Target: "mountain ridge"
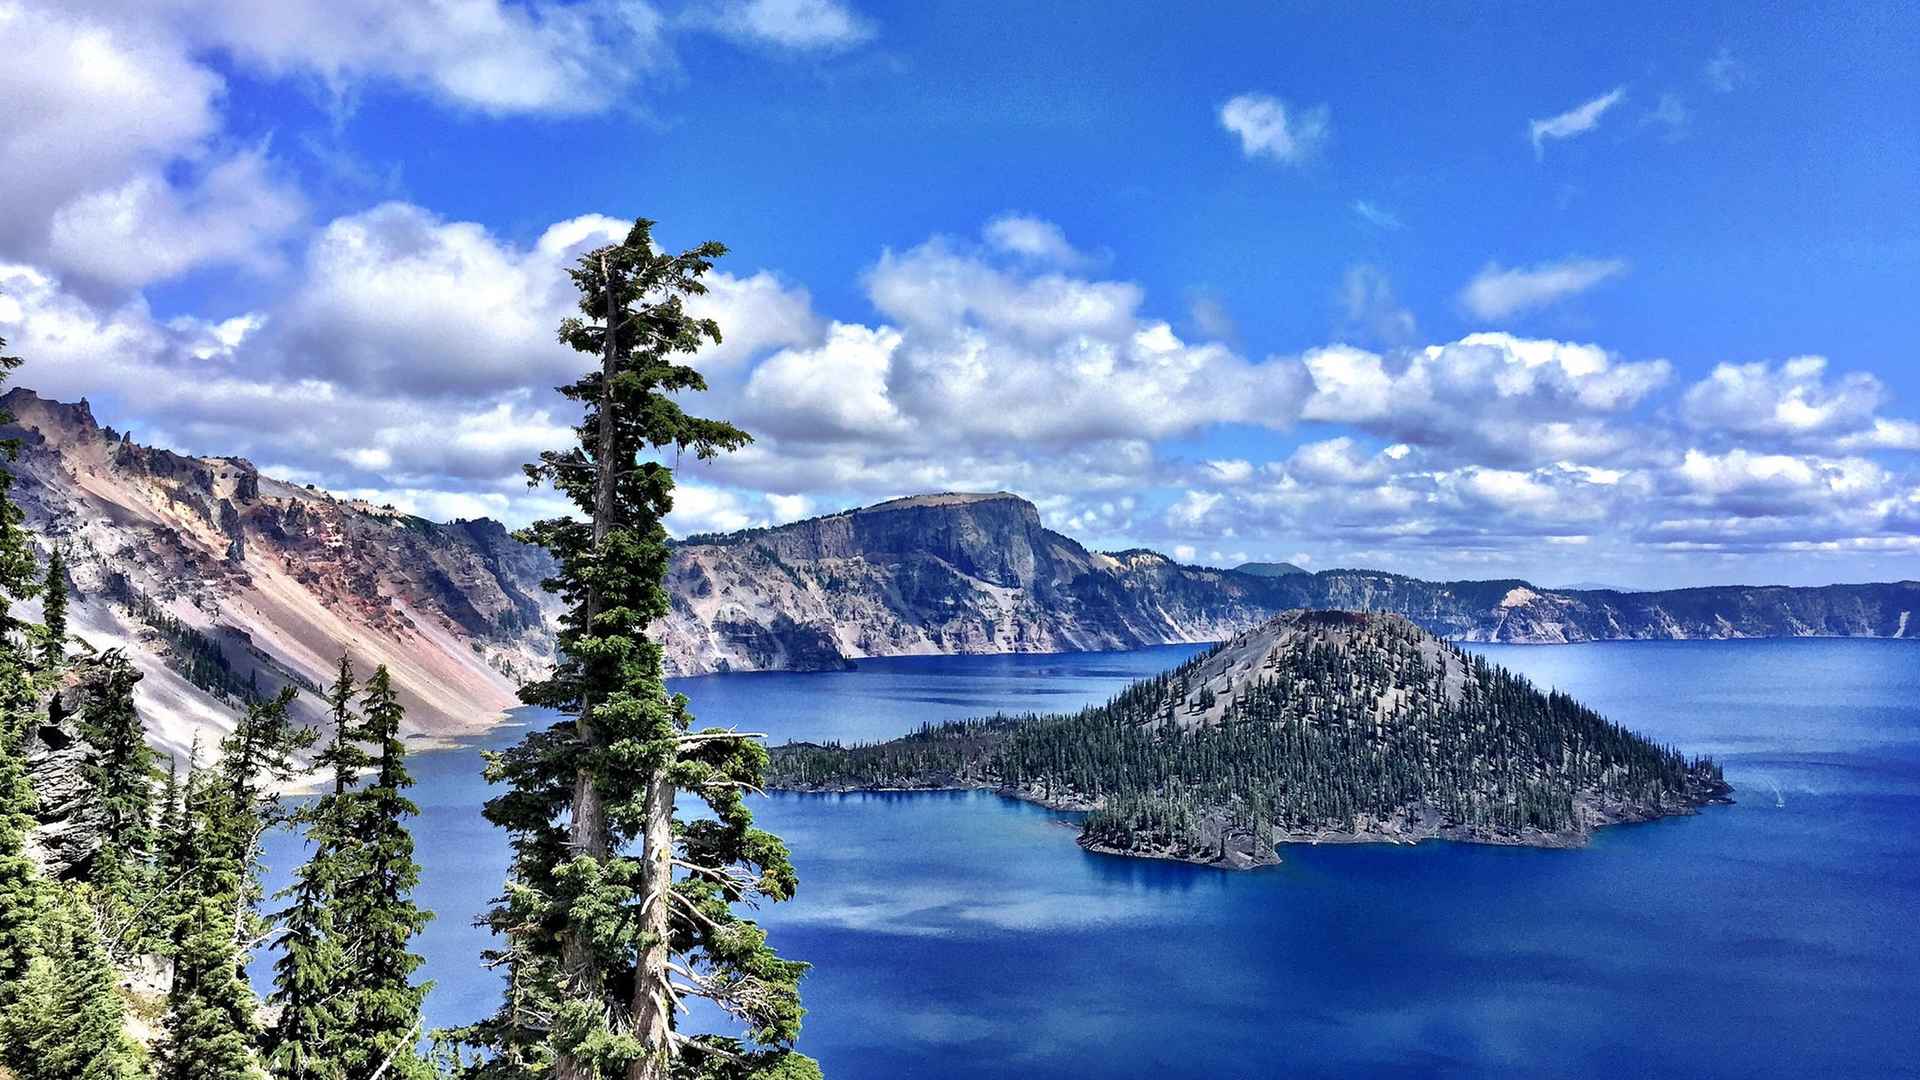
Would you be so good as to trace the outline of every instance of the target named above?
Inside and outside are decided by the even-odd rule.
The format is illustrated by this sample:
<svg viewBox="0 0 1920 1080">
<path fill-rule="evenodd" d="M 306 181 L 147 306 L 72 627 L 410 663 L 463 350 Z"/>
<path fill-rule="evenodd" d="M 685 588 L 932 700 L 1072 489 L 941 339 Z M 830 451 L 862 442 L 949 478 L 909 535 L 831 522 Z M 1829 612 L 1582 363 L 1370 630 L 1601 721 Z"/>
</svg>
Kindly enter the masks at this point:
<svg viewBox="0 0 1920 1080">
<path fill-rule="evenodd" d="M 69 549 L 76 631 L 98 648 L 127 647 L 143 670 L 142 708 L 156 719 L 156 741 L 175 750 L 226 728 L 242 695 L 324 683 L 343 646 L 360 667 L 386 661 L 409 696 L 416 733 L 453 736 L 484 729 L 517 704 L 516 685 L 551 662 L 555 601 L 540 586 L 552 563 L 490 519 L 441 523 L 266 476 L 242 457 L 181 455 L 98 424 L 86 402 L 58 403 L 17 387 L 0 400 L 18 419 L 0 434 L 22 439 L 18 492 L 31 531 Z M 1472 641 L 1545 642 L 1706 637 L 1919 635 L 1920 582 L 1811 587 L 1722 586 L 1640 593 L 1541 589 L 1522 580 L 1431 582 L 1377 570 L 1337 569 L 1273 576 L 1184 564 L 1144 547 L 1103 553 L 1045 526 L 1035 504 L 1005 491 L 924 493 L 781 525 L 676 540 L 669 575 L 672 611 L 654 627 L 671 675 L 763 670 L 833 670 L 873 656 L 1099 650 L 1226 639 L 1294 607 L 1398 611 L 1441 636 Z"/>
</svg>

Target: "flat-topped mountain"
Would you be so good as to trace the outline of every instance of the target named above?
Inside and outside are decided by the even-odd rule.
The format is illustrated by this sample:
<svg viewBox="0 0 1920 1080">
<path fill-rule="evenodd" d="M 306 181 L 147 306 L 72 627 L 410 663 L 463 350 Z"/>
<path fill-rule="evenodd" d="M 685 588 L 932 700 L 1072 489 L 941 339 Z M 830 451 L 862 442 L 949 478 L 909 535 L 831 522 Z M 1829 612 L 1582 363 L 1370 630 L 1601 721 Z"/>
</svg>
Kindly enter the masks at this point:
<svg viewBox="0 0 1920 1080">
<path fill-rule="evenodd" d="M 409 722 L 419 732 L 450 733 L 483 729 L 514 705 L 518 680 L 550 663 L 552 601 L 538 585 L 551 567 L 545 553 L 516 542 L 499 523 L 482 520 L 441 524 L 266 477 L 244 458 L 188 456 L 134 442 L 131 436 L 97 424 L 86 403 L 63 404 L 14 388 L 0 402 L 16 419 L 0 435 L 21 439 L 14 494 L 34 532 L 66 549 L 73 587 L 72 628 L 96 648 L 126 647 L 145 676 L 139 684 L 140 707 L 159 743 L 179 751 L 200 731 L 210 745 L 248 695 L 327 683 L 343 648 L 364 673 L 375 663 L 387 663 L 407 700 Z M 300 709 L 317 716 L 317 699 L 303 694 Z"/>
<path fill-rule="evenodd" d="M 1311 572 L 1290 562 L 1246 562 L 1231 568 L 1236 572 L 1261 577 L 1281 577 L 1307 574 Z"/>
<path fill-rule="evenodd" d="M 1158 676 L 1134 683 L 1107 704 L 1070 714 L 1004 716 L 932 726 L 899 740 L 862 746 L 795 744 L 773 748 L 769 785 L 803 791 L 988 788 L 1058 808 L 1088 809 L 1080 842 L 1089 849 L 1243 867 L 1275 861 L 1275 844 L 1294 842 L 1410 842 L 1429 839 L 1540 846 L 1577 846 L 1598 827 L 1693 812 L 1731 792 L 1712 760 L 1689 758 L 1614 724 L 1563 694 L 1541 692 L 1524 679 L 1467 654 L 1398 616 L 1332 611 L 1286 612 Z"/>
</svg>

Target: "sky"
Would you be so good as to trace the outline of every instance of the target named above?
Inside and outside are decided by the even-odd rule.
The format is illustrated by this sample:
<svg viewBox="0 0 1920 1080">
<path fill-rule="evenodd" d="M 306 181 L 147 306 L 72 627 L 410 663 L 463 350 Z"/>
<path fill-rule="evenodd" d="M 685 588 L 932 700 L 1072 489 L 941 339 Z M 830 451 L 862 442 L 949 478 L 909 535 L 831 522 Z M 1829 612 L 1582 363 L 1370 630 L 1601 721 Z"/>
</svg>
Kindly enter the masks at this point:
<svg viewBox="0 0 1920 1080">
<path fill-rule="evenodd" d="M 16 382 L 71 401 L 149 444 L 250 458 L 269 473 L 441 518 L 491 516 L 517 524 L 561 509 L 517 467 L 568 438 L 573 415 L 553 391 L 587 362 L 554 340 L 573 303 L 564 268 L 644 214 L 665 247 L 728 244 L 702 305 L 726 340 L 695 359 L 712 387 L 696 405 L 757 435 L 746 451 L 684 468 L 672 529 L 680 534 L 776 523 L 922 491 L 1009 490 L 1034 500 L 1047 523 L 1099 549 L 1149 546 L 1190 562 L 1369 566 L 1422 576 L 1652 587 L 1731 582 L 1819 583 L 1920 577 L 1920 188 L 1920 10 L 1910 5 L 1491 5 L 1211 4 L 1175 18 L 1164 3 L 879 3 L 872 0 L 277 0 L 0 0 L 0 333 L 27 362 Z"/>
</svg>

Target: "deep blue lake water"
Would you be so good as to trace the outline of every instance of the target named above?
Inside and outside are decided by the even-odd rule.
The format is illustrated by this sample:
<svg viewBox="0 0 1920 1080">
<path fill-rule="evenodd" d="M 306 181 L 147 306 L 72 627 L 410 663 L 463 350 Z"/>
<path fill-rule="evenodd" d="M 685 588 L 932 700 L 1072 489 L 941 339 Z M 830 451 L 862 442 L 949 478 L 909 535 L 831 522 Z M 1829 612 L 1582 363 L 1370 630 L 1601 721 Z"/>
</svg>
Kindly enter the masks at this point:
<svg viewBox="0 0 1920 1080">
<path fill-rule="evenodd" d="M 1800 640 L 1478 648 L 1494 659 L 1685 750 L 1719 756 L 1740 802 L 1690 818 L 1605 830 L 1583 851 L 1543 851 L 1437 844 L 1408 847 L 1288 847 L 1281 867 L 1243 873 L 1083 853 L 1067 816 L 987 794 L 773 796 L 758 804 L 762 822 L 789 840 L 803 880 L 799 898 L 761 912 L 783 954 L 813 962 L 802 1046 L 835 1078 L 1415 1076 L 1920 1076 L 1920 643 Z M 701 721 L 769 732 L 774 740 L 886 738 L 928 721 L 1006 710 L 1077 708 L 1191 654 L 1189 646 L 1126 653 L 874 660 L 852 673 L 735 675 L 678 681 Z M 461 1022 L 491 1009 L 498 990 L 476 961 L 488 938 L 468 924 L 497 888 L 505 865 L 503 838 L 481 820 L 477 751 L 466 749 L 417 755 L 422 902 L 440 914 L 422 939 L 432 1024 Z M 281 839 L 273 857 L 290 862 L 297 845 Z"/>
</svg>

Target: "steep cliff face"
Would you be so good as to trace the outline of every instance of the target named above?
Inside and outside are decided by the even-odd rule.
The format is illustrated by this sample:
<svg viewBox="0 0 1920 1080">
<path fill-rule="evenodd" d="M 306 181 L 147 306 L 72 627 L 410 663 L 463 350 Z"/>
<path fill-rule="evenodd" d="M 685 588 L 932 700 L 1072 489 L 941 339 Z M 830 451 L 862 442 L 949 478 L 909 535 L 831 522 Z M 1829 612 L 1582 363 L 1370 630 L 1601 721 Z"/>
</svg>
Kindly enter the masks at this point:
<svg viewBox="0 0 1920 1080">
<path fill-rule="evenodd" d="M 449 734 L 483 729 L 514 704 L 517 681 L 550 664 L 552 600 L 538 586 L 549 565 L 543 553 L 515 542 L 499 524 L 486 521 L 440 524 L 263 477 L 251 463 L 239 458 L 196 458 L 148 446 L 96 423 L 85 403 L 62 405 L 17 388 L 0 401 L 17 419 L 0 434 L 22 440 L 15 492 L 35 533 L 67 549 L 74 591 L 72 621 L 76 633 L 97 648 L 125 646 L 143 672 L 138 701 L 160 745 L 179 751 L 198 733 L 211 745 L 247 694 L 323 684 L 344 650 L 365 675 L 374 663 L 386 663 L 405 694 L 410 723 L 418 733 Z M 315 697 L 302 694 L 302 712 L 317 716 Z"/>
<path fill-rule="evenodd" d="M 1224 637 L 1270 613 L 1259 578 L 1179 566 L 1152 552 L 1096 553 L 1042 526 L 1036 507 L 1015 495 L 922 495 L 774 528 L 699 539 L 676 547 L 670 578 L 675 610 L 659 629 L 674 673 L 782 668 L 806 670 L 843 666 L 849 658 L 884 655 L 1092 650 Z"/>
<path fill-rule="evenodd" d="M 1011 494 L 918 496 L 775 528 L 695 539 L 676 548 L 672 572 L 673 614 L 658 628 L 674 672 L 833 668 L 866 656 L 1108 649 L 1228 638 L 1290 608 L 1329 608 L 1401 614 L 1435 634 L 1469 641 L 1551 643 L 1630 639 L 1920 635 L 1908 617 L 1920 608 L 1920 582 L 1798 588 L 1733 586 L 1635 593 L 1538 589 L 1521 580 L 1433 582 L 1369 570 L 1278 573 L 1268 564 L 1228 571 L 1180 565 L 1152 551 L 1094 552 L 1042 526 L 1035 506 Z"/>
</svg>

